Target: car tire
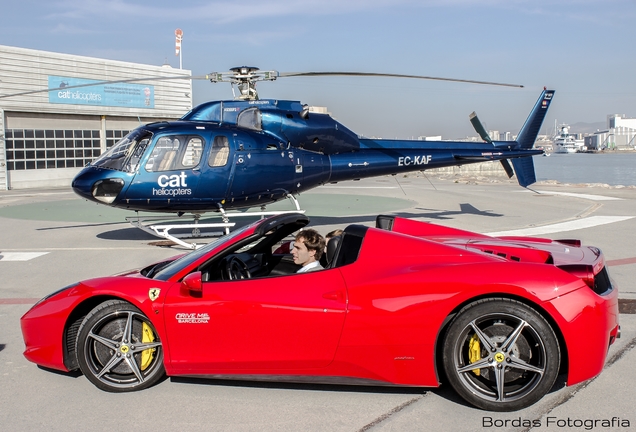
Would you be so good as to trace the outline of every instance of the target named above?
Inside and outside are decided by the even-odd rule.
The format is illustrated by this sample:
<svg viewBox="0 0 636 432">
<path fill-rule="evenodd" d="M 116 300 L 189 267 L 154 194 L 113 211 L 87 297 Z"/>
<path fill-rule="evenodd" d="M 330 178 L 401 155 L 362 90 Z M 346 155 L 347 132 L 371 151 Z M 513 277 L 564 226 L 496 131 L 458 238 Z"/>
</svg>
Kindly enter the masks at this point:
<svg viewBox="0 0 636 432">
<path fill-rule="evenodd" d="M 560 347 L 553 329 L 543 316 L 526 304 L 510 299 L 496 298 L 477 301 L 462 308 L 450 323 L 443 345 L 443 365 L 448 381 L 457 393 L 469 403 L 479 408 L 491 411 L 514 411 L 530 406 L 539 400 L 552 388 L 559 373 L 560 359 Z"/>
<path fill-rule="evenodd" d="M 155 384 L 164 376 L 163 353 L 162 344 L 154 327 L 150 321 L 139 309 L 127 302 L 119 300 L 109 300 L 95 307 L 84 319 L 79 329 L 76 346 L 78 363 L 81 371 L 96 387 L 109 392 L 126 392 L 144 389 Z"/>
</svg>

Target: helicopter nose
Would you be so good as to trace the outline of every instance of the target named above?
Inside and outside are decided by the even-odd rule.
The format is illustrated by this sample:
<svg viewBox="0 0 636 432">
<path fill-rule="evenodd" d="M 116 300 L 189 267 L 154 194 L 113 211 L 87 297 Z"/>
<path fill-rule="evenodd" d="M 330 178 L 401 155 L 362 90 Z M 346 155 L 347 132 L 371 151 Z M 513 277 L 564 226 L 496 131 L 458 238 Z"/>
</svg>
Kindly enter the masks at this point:
<svg viewBox="0 0 636 432">
<path fill-rule="evenodd" d="M 120 178 L 100 178 L 91 170 L 84 169 L 73 179 L 72 186 L 74 192 L 86 199 L 99 202 L 105 204 L 112 204 L 124 187 L 125 181 Z"/>
</svg>

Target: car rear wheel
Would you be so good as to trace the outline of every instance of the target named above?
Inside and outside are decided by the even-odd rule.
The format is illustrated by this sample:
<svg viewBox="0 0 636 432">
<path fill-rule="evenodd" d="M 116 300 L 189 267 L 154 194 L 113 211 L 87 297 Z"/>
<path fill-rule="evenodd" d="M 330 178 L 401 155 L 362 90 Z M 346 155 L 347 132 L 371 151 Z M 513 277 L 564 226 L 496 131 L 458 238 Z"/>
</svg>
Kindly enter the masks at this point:
<svg viewBox="0 0 636 432">
<path fill-rule="evenodd" d="M 478 301 L 463 308 L 455 317 L 450 325 L 444 341 L 443 362 L 447 377 L 451 385 L 459 395 L 474 406 L 491 411 L 514 411 L 530 406 L 544 396 L 552 387 L 557 377 L 560 363 L 560 350 L 556 335 L 547 321 L 535 310 L 518 301 L 500 298 Z"/>
<path fill-rule="evenodd" d="M 163 377 L 164 373 L 162 344 L 153 325 L 139 309 L 128 303 L 120 300 L 109 300 L 95 307 L 85 318 L 79 330 L 77 340 L 77 352 L 79 367 L 85 376 L 100 389 L 111 392 L 125 392 L 143 389 L 153 385 Z"/>
</svg>

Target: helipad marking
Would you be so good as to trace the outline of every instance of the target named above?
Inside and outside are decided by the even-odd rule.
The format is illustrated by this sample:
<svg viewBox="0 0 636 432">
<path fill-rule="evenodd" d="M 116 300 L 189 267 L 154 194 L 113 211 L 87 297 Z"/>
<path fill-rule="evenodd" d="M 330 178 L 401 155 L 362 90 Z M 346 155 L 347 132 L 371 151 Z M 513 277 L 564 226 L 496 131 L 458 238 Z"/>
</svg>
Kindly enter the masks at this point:
<svg viewBox="0 0 636 432">
<path fill-rule="evenodd" d="M 612 197 L 600 195 L 584 194 L 564 192 L 542 191 L 537 190 L 536 192 L 540 194 L 551 195 L 555 195 L 568 196 L 578 198 L 591 200 L 596 201 L 622 200 L 623 198 Z M 526 192 L 531 192 L 530 190 Z"/>
<path fill-rule="evenodd" d="M 631 257 L 633 258 L 627 258 L 611 260 L 606 260 L 606 264 L 609 266 L 618 266 L 623 265 L 636 264 L 636 257 Z"/>
<path fill-rule="evenodd" d="M 0 252 L 0 261 L 28 261 L 35 258 L 42 256 L 50 252 Z"/>
<path fill-rule="evenodd" d="M 583 229 L 632 219 L 635 216 L 591 216 L 593 217 L 584 218 L 566 222 L 543 226 L 528 228 L 514 230 L 484 233 L 491 236 L 527 236 L 548 234 Z"/>
<path fill-rule="evenodd" d="M 35 298 L 0 298 L 0 304 L 3 305 L 7 305 L 34 304 L 41 299 Z"/>
<path fill-rule="evenodd" d="M 331 189 L 329 188 L 336 189 L 397 189 L 397 187 L 393 186 L 349 186 L 345 185 L 337 186 L 323 185 L 325 186 L 321 186 L 321 189 Z"/>
</svg>

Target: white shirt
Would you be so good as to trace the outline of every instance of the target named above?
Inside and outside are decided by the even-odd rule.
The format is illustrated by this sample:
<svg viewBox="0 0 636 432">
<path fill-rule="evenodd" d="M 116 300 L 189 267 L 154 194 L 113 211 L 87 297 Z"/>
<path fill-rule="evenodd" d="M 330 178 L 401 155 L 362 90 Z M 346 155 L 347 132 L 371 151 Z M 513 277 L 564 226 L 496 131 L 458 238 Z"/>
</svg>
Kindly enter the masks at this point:
<svg viewBox="0 0 636 432">
<path fill-rule="evenodd" d="M 324 268 L 321 266 L 319 261 L 314 261 L 304 266 L 297 271 L 297 273 L 301 273 L 308 272 L 314 270 L 319 270 Z"/>
</svg>

